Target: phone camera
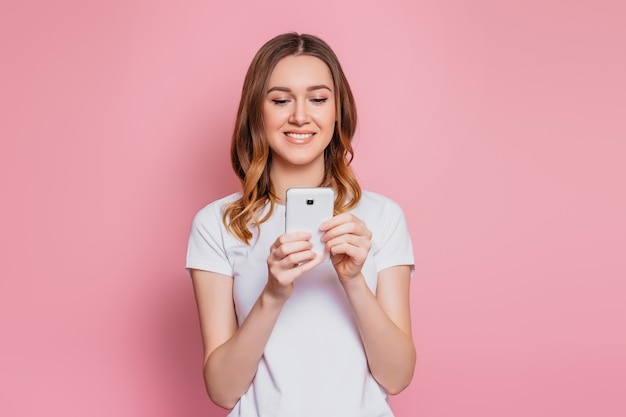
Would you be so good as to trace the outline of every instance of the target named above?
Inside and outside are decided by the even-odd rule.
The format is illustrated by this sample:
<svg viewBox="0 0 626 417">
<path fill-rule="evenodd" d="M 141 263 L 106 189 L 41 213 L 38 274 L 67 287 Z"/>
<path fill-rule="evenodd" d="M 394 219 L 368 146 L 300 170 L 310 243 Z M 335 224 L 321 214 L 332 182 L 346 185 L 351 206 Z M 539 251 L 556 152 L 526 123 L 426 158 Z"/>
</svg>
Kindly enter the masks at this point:
<svg viewBox="0 0 626 417">
<path fill-rule="evenodd" d="M 314 204 L 314 200 L 312 199 L 307 199 L 306 202 L 307 205 L 312 205 Z"/>
</svg>

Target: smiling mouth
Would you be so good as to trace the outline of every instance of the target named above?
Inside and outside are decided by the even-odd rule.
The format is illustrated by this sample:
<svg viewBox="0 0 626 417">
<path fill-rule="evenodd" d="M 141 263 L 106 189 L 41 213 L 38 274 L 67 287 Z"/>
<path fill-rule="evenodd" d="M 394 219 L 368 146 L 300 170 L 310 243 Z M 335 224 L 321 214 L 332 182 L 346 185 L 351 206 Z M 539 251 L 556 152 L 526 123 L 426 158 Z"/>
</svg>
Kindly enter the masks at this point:
<svg viewBox="0 0 626 417">
<path fill-rule="evenodd" d="M 301 133 L 285 132 L 285 135 L 292 139 L 299 140 L 305 140 L 313 136 L 315 134 L 313 133 Z"/>
</svg>

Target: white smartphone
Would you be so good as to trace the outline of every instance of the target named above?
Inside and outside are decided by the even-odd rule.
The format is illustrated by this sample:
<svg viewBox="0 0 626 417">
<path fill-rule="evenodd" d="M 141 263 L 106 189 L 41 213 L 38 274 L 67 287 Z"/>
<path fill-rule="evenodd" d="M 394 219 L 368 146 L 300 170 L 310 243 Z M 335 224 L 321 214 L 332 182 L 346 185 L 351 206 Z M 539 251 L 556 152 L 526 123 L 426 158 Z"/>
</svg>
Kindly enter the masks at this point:
<svg viewBox="0 0 626 417">
<path fill-rule="evenodd" d="M 333 188 L 319 187 L 311 188 L 289 188 L 286 193 L 285 228 L 286 232 L 307 231 L 312 234 L 313 251 L 319 254 L 323 254 L 325 245 L 321 241 L 321 237 L 323 233 L 319 230 L 322 222 L 333 217 L 334 207 L 334 192 Z"/>
</svg>

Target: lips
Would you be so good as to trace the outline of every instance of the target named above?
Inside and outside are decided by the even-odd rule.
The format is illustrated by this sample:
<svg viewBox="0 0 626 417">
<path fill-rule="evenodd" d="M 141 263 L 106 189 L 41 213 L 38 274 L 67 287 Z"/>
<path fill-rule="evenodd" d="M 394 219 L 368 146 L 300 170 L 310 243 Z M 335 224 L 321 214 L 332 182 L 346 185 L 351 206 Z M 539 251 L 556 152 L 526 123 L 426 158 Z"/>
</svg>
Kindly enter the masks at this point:
<svg viewBox="0 0 626 417">
<path fill-rule="evenodd" d="M 296 144 L 300 145 L 310 143 L 315 134 L 312 132 L 284 132 L 285 135 L 290 143 Z"/>
</svg>

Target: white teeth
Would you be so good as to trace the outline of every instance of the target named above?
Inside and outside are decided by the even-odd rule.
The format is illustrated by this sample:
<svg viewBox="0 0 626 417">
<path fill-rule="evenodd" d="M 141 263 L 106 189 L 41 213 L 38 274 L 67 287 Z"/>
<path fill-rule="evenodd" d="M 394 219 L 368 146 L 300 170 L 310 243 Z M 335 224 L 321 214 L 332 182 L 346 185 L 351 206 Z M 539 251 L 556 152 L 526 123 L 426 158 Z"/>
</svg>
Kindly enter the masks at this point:
<svg viewBox="0 0 626 417">
<path fill-rule="evenodd" d="M 303 134 L 287 132 L 286 135 L 291 138 L 301 140 L 306 139 L 312 136 L 313 134 L 311 133 Z"/>
</svg>

